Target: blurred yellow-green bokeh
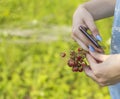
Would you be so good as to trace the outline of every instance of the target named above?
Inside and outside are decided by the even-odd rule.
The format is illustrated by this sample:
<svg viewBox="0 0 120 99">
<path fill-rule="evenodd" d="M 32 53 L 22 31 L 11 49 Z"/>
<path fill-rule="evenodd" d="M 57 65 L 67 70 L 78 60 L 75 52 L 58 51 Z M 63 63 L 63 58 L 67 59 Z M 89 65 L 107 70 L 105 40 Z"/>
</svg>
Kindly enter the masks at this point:
<svg viewBox="0 0 120 99">
<path fill-rule="evenodd" d="M 74 43 L 70 36 L 71 32 L 72 20 L 72 16 L 75 10 L 78 6 L 78 5 L 88 1 L 86 0 L 0 0 L 0 99 L 110 99 L 109 93 L 107 87 L 103 88 L 100 87 L 83 73 L 73 73 L 67 65 L 66 62 L 66 58 L 64 59 L 60 57 L 60 53 L 64 51 L 64 52 L 69 53 L 69 51 L 74 44 L 78 46 L 78 45 Z M 103 38 L 103 43 L 107 46 L 106 53 L 109 53 L 110 40 L 112 23 L 112 18 L 109 18 L 99 21 L 96 23 L 101 34 Z"/>
</svg>

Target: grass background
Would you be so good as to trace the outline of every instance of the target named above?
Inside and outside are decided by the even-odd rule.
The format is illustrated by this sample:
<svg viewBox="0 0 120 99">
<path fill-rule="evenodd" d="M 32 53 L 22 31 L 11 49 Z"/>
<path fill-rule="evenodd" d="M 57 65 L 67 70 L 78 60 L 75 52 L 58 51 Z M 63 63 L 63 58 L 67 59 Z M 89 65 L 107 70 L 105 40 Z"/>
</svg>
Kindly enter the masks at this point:
<svg viewBox="0 0 120 99">
<path fill-rule="evenodd" d="M 72 46 L 76 45 L 73 41 L 70 36 L 71 32 L 72 16 L 75 10 L 78 6 L 78 5 L 88 1 L 86 0 L 67 0 L 63 1 L 59 0 L 0 0 L 0 59 L 0 99 L 97 99 L 110 99 L 109 93 L 107 87 L 103 88 L 100 87 L 83 73 L 73 73 L 70 69 L 66 64 L 66 59 L 62 59 L 59 54 L 64 51 L 68 53 Z M 109 49 L 111 33 L 112 22 L 113 18 L 109 18 L 96 22 L 96 23 L 101 34 L 103 38 L 103 42 L 107 47 L 106 53 L 109 53 Z"/>
</svg>

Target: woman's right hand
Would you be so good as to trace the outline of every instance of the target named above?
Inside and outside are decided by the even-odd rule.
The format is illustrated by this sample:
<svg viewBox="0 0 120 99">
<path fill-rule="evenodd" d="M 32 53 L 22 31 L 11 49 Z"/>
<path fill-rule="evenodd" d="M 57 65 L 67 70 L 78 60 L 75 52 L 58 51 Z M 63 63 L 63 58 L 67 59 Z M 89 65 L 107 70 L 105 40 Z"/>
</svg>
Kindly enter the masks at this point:
<svg viewBox="0 0 120 99">
<path fill-rule="evenodd" d="M 94 22 L 94 20 L 92 16 L 83 6 L 79 6 L 75 12 L 73 16 L 73 20 L 72 33 L 72 37 L 81 47 L 87 51 L 88 51 L 88 50 L 89 45 L 92 45 L 95 49 L 96 51 L 101 52 L 102 52 L 101 49 L 99 49 L 92 44 L 90 40 L 83 35 L 79 29 L 80 26 L 83 26 L 91 31 L 92 35 L 98 40 L 101 41 L 102 39 L 100 35 L 99 36 L 99 32 Z"/>
</svg>

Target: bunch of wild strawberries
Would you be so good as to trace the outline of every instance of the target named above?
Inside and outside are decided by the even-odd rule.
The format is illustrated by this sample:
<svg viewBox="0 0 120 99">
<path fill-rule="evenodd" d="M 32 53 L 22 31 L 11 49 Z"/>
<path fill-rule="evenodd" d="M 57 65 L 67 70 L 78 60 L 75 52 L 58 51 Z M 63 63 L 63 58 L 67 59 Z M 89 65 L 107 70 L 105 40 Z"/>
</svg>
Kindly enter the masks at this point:
<svg viewBox="0 0 120 99">
<path fill-rule="evenodd" d="M 81 48 L 77 48 L 79 49 L 77 51 L 71 50 L 70 53 L 70 58 L 68 59 L 68 63 L 67 63 L 69 67 L 71 67 L 73 72 L 82 72 L 83 70 L 83 66 L 87 66 L 86 60 L 85 57 L 87 52 Z M 61 56 L 64 57 L 66 56 L 66 53 L 62 53 Z"/>
</svg>

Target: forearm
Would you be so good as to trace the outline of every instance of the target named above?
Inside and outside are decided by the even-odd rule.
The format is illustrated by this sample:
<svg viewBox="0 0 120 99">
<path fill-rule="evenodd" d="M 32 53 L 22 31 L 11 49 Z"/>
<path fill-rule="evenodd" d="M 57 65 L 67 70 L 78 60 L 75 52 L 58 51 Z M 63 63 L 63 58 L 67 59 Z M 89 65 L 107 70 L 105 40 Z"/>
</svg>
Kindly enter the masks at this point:
<svg viewBox="0 0 120 99">
<path fill-rule="evenodd" d="M 87 10 L 88 10 L 89 13 L 93 16 L 94 20 L 96 20 L 108 17 L 113 16 L 115 7 L 115 4 L 116 0 L 92 0 L 88 2 L 83 4 L 84 5 L 80 5 L 83 7 Z"/>
</svg>

